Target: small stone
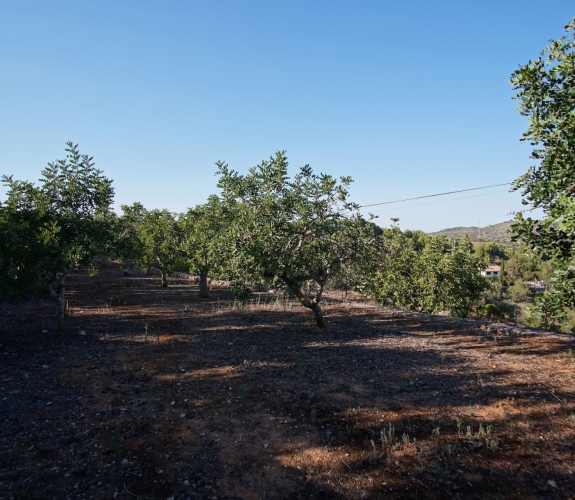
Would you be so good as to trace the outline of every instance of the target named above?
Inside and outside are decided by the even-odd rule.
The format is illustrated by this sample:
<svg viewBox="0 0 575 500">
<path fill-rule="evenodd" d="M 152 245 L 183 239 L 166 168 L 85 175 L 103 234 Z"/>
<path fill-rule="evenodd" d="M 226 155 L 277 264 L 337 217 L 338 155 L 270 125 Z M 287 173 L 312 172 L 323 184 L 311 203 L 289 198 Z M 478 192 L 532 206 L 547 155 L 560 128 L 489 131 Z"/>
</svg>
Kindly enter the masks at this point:
<svg viewBox="0 0 575 500">
<path fill-rule="evenodd" d="M 171 404 L 172 407 L 175 403 L 175 401 L 172 401 Z"/>
<path fill-rule="evenodd" d="M 130 466 L 130 462 L 125 458 L 121 461 L 121 464 L 122 468 L 126 468 Z"/>
<path fill-rule="evenodd" d="M 186 480 L 182 483 L 186 486 L 189 486 L 190 484 L 191 483 L 187 480 Z"/>
<path fill-rule="evenodd" d="M 49 366 L 44 364 L 43 366 L 42 364 L 42 368 L 44 369 L 48 369 L 49 367 Z"/>
<path fill-rule="evenodd" d="M 269 443 L 265 443 L 264 446 L 265 449 L 269 448 L 270 444 L 269 446 Z"/>
<path fill-rule="evenodd" d="M 87 333 L 83 330 L 80 330 L 78 334 L 81 336 L 85 336 L 86 334 Z"/>
<path fill-rule="evenodd" d="M 42 330 L 42 333 L 48 333 L 48 330 Z"/>
<path fill-rule="evenodd" d="M 557 487 L 557 485 L 555 481 L 553 480 L 549 480 L 547 481 L 549 485 L 555 488 Z"/>
<path fill-rule="evenodd" d="M 186 417 L 186 413 L 181 413 L 180 416 L 180 418 L 185 418 Z"/>
</svg>

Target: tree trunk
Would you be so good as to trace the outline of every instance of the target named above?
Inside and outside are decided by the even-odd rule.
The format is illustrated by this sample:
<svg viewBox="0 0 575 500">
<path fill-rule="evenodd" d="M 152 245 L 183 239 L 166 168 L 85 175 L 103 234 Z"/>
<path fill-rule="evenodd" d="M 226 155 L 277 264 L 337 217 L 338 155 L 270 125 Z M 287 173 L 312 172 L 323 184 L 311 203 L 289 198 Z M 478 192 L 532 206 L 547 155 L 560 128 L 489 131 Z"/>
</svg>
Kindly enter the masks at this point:
<svg viewBox="0 0 575 500">
<path fill-rule="evenodd" d="M 164 288 L 168 286 L 167 278 L 167 274 L 161 269 L 160 268 L 161 278 L 161 287 L 163 287 Z"/>
<path fill-rule="evenodd" d="M 311 300 L 306 297 L 301 290 L 301 288 L 297 288 L 299 289 L 294 290 L 298 298 L 304 307 L 311 309 L 314 315 L 315 320 L 317 328 L 324 328 L 325 324 L 323 316 L 323 312 L 319 302 L 320 298 L 316 297 Z"/>
<path fill-rule="evenodd" d="M 324 282 L 319 282 L 315 280 L 319 287 L 314 298 L 310 300 L 305 295 L 302 290 L 303 283 L 294 280 L 290 278 L 285 273 L 279 277 L 287 286 L 289 290 L 296 294 L 300 302 L 303 306 L 312 310 L 317 328 L 324 328 L 325 326 L 322 309 L 320 303 L 321 298 L 325 284 Z"/>
<path fill-rule="evenodd" d="M 199 292 L 199 296 L 203 298 L 207 298 L 208 296 L 208 273 L 207 269 L 201 269 L 200 272 Z"/>
<path fill-rule="evenodd" d="M 323 312 L 319 303 L 317 302 L 312 302 L 312 306 L 311 308 L 314 314 L 314 318 L 316 323 L 317 328 L 324 328 L 325 324 L 323 316 Z"/>
<path fill-rule="evenodd" d="M 69 271 L 65 271 L 54 283 L 49 283 L 49 292 L 51 296 L 56 300 L 57 308 L 57 322 L 59 330 L 63 330 L 66 328 L 65 315 L 66 304 L 65 295 L 65 282 Z M 56 285 L 56 289 L 54 289 L 54 285 Z"/>
</svg>

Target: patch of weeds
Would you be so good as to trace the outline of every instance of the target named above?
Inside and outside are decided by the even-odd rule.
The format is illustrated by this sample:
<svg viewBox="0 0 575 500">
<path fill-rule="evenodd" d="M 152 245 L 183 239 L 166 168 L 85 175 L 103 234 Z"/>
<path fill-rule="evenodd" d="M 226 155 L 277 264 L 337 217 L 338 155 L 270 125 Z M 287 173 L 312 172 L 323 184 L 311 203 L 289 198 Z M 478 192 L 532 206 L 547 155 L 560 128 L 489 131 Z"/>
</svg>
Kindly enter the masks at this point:
<svg viewBox="0 0 575 500">
<path fill-rule="evenodd" d="M 488 424 L 484 426 L 484 424 L 480 423 L 477 431 L 475 433 L 471 425 L 466 426 L 465 438 L 476 448 L 483 446 L 492 451 L 496 451 L 499 447 L 499 441 L 498 437 L 492 434 L 492 425 Z"/>
<path fill-rule="evenodd" d="M 456 424 L 457 428 L 458 436 L 461 437 L 461 430 L 463 423 L 463 419 L 460 417 L 459 416 L 456 420 Z"/>
<path fill-rule="evenodd" d="M 486 439 L 486 447 L 492 451 L 497 451 L 497 450 L 499 446 L 499 441 L 497 437 L 496 436 L 491 439 Z"/>
<path fill-rule="evenodd" d="M 574 349 L 569 348 L 567 352 L 567 360 L 573 363 L 575 363 L 575 354 L 573 350 Z"/>
<path fill-rule="evenodd" d="M 380 432 L 380 438 L 381 442 L 384 447 L 393 445 L 395 438 L 395 429 L 392 424 L 388 422 L 387 427 L 386 424 Z"/>
<path fill-rule="evenodd" d="M 113 301 L 111 297 L 108 303 L 108 301 L 105 302 L 103 309 L 102 307 L 102 312 L 107 314 L 111 312 L 112 303 Z"/>
<path fill-rule="evenodd" d="M 120 425 L 116 423 L 113 437 L 110 444 L 110 448 L 114 455 L 116 462 L 118 462 L 121 457 L 122 447 L 122 442 L 123 440 Z"/>
<path fill-rule="evenodd" d="M 377 460 L 377 459 L 381 458 L 381 455 L 377 453 L 377 450 L 376 445 L 373 439 L 370 439 L 370 442 L 372 446 L 373 450 L 373 459 Z"/>
<path fill-rule="evenodd" d="M 129 379 L 134 377 L 134 373 L 133 366 L 132 364 L 128 362 L 124 362 L 123 367 L 123 369 Z"/>
</svg>

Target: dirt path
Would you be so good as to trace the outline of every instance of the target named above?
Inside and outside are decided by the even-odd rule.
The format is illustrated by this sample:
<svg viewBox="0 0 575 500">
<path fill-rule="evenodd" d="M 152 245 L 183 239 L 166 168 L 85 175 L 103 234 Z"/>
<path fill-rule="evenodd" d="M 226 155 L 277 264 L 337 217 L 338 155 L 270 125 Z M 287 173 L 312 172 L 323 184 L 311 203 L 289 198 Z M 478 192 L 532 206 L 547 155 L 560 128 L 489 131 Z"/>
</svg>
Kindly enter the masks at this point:
<svg viewBox="0 0 575 500">
<path fill-rule="evenodd" d="M 308 312 L 282 303 L 230 308 L 223 290 L 204 302 L 196 297 L 197 288 L 177 278 L 167 290 L 157 287 L 157 279 L 141 274 L 125 278 L 116 268 L 109 268 L 93 279 L 79 273 L 71 278 L 69 329 L 63 334 L 54 330 L 53 307 L 47 296 L 17 307 L 2 306 L 0 320 L 0 498 L 207 498 L 251 499 L 266 498 L 575 498 L 575 393 L 575 347 L 572 337 L 510 332 L 497 334 L 478 324 L 335 303 L 327 306 L 328 328 L 318 333 Z"/>
</svg>

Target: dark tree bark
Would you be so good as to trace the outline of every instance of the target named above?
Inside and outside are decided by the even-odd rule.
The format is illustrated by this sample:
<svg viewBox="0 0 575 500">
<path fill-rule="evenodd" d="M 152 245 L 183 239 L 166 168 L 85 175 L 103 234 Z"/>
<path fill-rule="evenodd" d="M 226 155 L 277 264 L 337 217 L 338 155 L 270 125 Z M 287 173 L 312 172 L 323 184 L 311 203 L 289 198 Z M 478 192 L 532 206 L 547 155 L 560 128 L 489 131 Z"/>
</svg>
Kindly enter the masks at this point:
<svg viewBox="0 0 575 500">
<path fill-rule="evenodd" d="M 65 284 L 67 276 L 70 271 L 67 271 L 53 281 L 53 282 L 48 285 L 50 296 L 56 300 L 57 308 L 57 322 L 59 330 L 63 330 L 66 328 L 65 313 L 66 306 L 65 293 Z"/>
<path fill-rule="evenodd" d="M 205 269 L 200 269 L 199 295 L 199 296 L 203 298 L 207 298 L 208 296 L 208 270 L 204 268 Z"/>
<path fill-rule="evenodd" d="M 162 288 L 168 287 L 167 276 L 167 274 L 162 270 L 164 269 L 158 269 L 160 270 L 161 278 L 161 287 L 164 287 Z"/>
</svg>

